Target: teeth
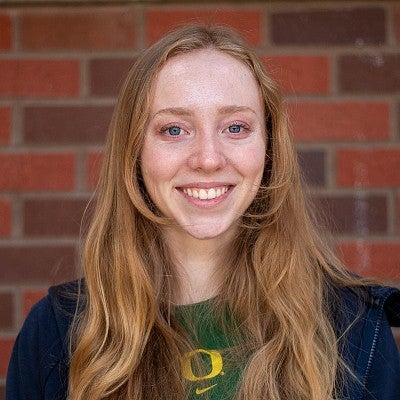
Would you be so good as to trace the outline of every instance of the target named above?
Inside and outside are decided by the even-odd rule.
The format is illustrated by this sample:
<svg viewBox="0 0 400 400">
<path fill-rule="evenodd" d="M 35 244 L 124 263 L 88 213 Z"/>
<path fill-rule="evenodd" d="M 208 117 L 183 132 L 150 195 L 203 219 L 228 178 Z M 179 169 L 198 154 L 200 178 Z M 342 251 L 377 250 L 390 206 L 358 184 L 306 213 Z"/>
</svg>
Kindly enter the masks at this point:
<svg viewBox="0 0 400 400">
<path fill-rule="evenodd" d="M 214 199 L 216 197 L 216 193 L 215 189 L 211 188 L 208 192 L 207 197 L 209 199 Z"/>
<path fill-rule="evenodd" d="M 217 198 L 224 194 L 228 191 L 228 186 L 223 187 L 204 189 L 185 188 L 184 187 L 183 192 L 190 197 L 202 199 L 200 200 L 209 200 Z"/>
<path fill-rule="evenodd" d="M 202 200 L 206 200 L 208 198 L 207 193 L 207 191 L 203 189 L 200 189 L 199 194 L 199 198 Z"/>
</svg>

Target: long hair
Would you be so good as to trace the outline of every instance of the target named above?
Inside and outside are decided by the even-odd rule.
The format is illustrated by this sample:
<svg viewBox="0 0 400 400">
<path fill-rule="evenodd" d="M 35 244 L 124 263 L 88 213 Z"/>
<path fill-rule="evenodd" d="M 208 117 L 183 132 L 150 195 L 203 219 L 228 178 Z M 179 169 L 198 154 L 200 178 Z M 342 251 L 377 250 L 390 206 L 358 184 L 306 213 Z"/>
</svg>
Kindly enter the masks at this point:
<svg viewBox="0 0 400 400">
<path fill-rule="evenodd" d="M 169 222 L 158 215 L 144 188 L 140 167 L 140 158 L 145 134 L 153 83 L 159 71 L 171 57 L 201 49 L 216 49 L 242 62 L 251 70 L 258 84 L 264 101 L 267 142 L 263 179 L 256 197 L 246 212 L 229 256 L 224 262 L 230 268 L 224 277 L 218 298 L 241 323 L 241 334 L 251 351 L 238 390 L 237 398 L 252 400 L 271 399 L 326 400 L 334 397 L 340 361 L 337 342 L 327 304 L 331 286 L 357 284 L 345 271 L 317 232 L 305 202 L 298 164 L 281 96 L 276 84 L 266 73 L 252 50 L 232 31 L 219 27 L 187 26 L 167 35 L 142 53 L 130 71 L 122 88 L 112 119 L 97 194 L 96 207 L 83 251 L 84 292 L 82 297 L 83 311 L 78 314 L 71 329 L 71 357 L 68 399 L 184 400 L 186 396 L 180 361 L 182 354 L 190 349 L 190 342 L 173 315 L 172 295 L 173 285 L 173 261 L 162 239 L 161 230 Z"/>
</svg>

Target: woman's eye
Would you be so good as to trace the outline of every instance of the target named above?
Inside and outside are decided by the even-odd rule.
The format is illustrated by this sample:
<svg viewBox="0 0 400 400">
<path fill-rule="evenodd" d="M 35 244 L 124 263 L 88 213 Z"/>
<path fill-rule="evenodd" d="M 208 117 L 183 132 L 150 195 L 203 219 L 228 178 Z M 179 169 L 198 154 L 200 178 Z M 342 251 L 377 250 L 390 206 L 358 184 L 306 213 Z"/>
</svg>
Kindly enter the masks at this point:
<svg viewBox="0 0 400 400">
<path fill-rule="evenodd" d="M 236 134 L 241 132 L 241 131 L 243 127 L 243 126 L 236 124 L 232 125 L 230 125 L 228 129 L 230 133 Z"/>
<path fill-rule="evenodd" d="M 171 126 L 166 128 L 165 128 L 161 131 L 165 134 L 171 136 L 178 136 L 183 133 L 183 129 L 177 126 Z"/>
</svg>

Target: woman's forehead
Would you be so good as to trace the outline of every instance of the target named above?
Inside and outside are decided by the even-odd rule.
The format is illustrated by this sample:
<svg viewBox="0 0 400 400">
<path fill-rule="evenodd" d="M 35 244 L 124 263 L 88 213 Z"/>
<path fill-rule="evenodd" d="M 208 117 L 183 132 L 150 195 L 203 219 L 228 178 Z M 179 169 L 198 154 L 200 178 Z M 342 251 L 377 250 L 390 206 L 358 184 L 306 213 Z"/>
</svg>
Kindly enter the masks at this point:
<svg viewBox="0 0 400 400">
<path fill-rule="evenodd" d="M 230 55 L 216 49 L 204 49 L 193 51 L 175 56 L 168 60 L 160 70 L 155 79 L 152 86 L 151 100 L 153 108 L 171 107 L 171 103 L 176 107 L 183 107 L 203 105 L 207 104 L 221 107 L 228 105 L 259 107 L 261 101 L 260 96 L 260 88 L 251 70 L 245 63 Z"/>
</svg>

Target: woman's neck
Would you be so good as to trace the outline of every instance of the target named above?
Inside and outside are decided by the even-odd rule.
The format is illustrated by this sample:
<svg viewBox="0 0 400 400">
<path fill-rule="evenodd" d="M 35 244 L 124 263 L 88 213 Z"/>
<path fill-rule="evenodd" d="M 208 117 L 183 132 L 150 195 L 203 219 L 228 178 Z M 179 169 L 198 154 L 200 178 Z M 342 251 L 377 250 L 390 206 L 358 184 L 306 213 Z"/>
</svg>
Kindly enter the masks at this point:
<svg viewBox="0 0 400 400">
<path fill-rule="evenodd" d="M 223 271 L 222 272 L 224 255 L 227 253 L 231 240 L 227 240 L 227 238 L 197 239 L 183 232 L 178 232 L 175 230 L 165 230 L 165 238 L 175 265 L 176 276 L 178 281 L 175 292 L 174 301 L 177 304 L 189 304 L 198 302 L 212 297 L 217 295 L 222 281 Z"/>
</svg>

